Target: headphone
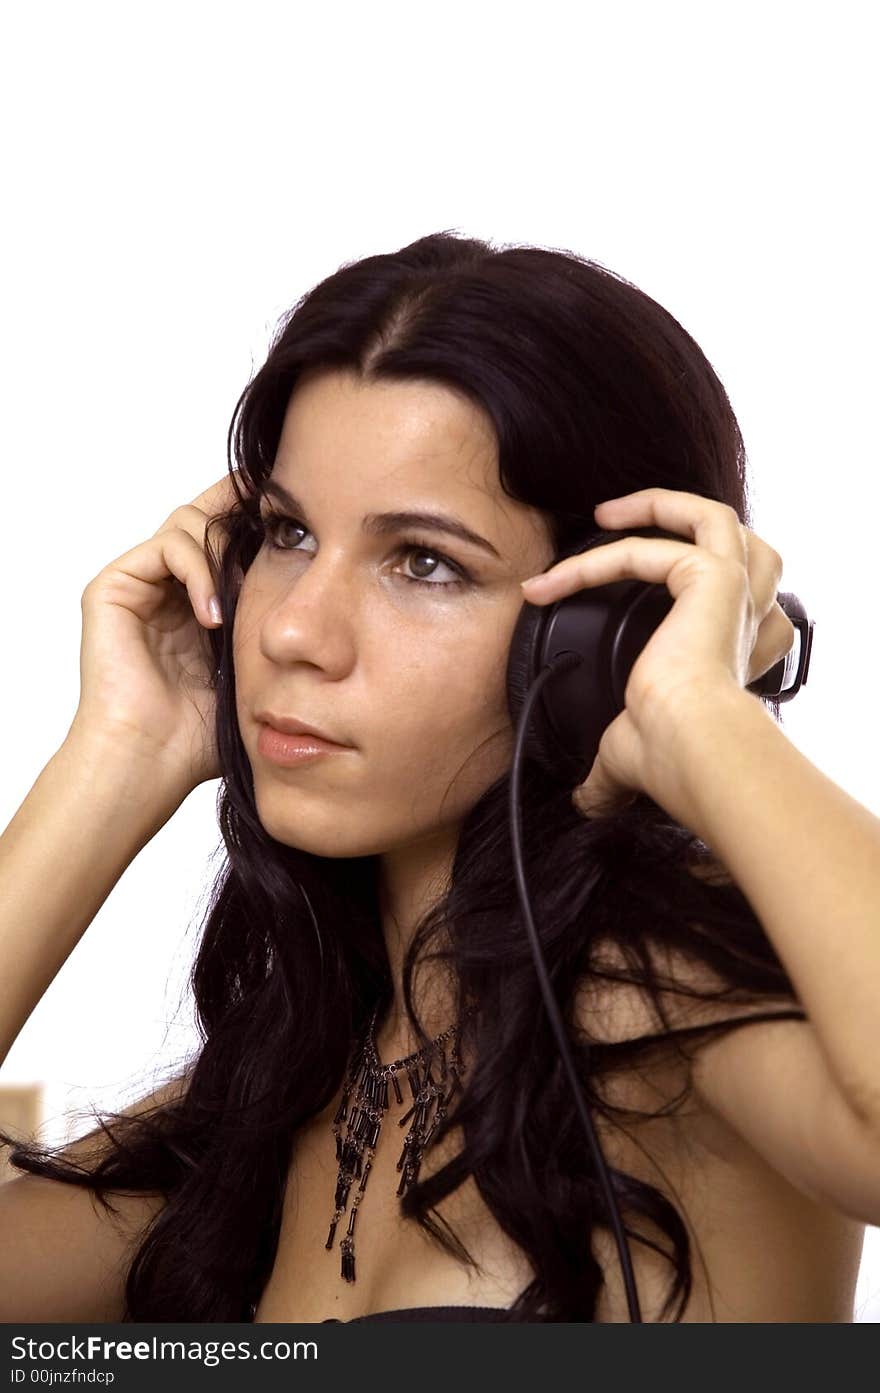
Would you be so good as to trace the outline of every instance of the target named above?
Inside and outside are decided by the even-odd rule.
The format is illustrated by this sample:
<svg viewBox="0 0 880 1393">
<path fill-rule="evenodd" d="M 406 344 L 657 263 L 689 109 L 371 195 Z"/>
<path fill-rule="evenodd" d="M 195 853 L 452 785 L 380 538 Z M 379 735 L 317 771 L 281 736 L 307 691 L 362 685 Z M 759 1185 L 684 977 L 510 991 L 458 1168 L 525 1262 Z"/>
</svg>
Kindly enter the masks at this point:
<svg viewBox="0 0 880 1393">
<path fill-rule="evenodd" d="M 507 701 L 515 732 L 510 784 L 510 824 L 517 888 L 545 1005 L 583 1127 L 586 1132 L 612 1222 L 623 1274 L 631 1323 L 642 1320 L 627 1241 L 607 1165 L 581 1091 L 533 919 L 522 863 L 520 794 L 523 760 L 531 757 L 557 781 L 572 790 L 589 776 L 604 730 L 625 707 L 624 692 L 631 669 L 645 645 L 675 603 L 666 586 L 631 578 L 583 589 L 552 604 L 534 606 L 525 600 L 513 633 L 507 667 Z M 780 591 L 775 598 L 795 627 L 795 641 L 786 655 L 745 690 L 783 702 L 791 700 L 808 680 L 814 626 L 797 595 Z M 555 561 L 629 535 L 689 540 L 657 526 L 613 531 L 590 529 L 562 551 Z"/>
</svg>

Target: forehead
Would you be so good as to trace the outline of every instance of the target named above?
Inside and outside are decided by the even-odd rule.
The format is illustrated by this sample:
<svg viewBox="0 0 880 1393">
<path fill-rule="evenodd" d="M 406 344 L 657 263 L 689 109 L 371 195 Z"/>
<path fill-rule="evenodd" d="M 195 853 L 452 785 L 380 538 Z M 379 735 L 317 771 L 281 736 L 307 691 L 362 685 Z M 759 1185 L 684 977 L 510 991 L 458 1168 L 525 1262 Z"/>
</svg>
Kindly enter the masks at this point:
<svg viewBox="0 0 880 1393">
<path fill-rule="evenodd" d="M 549 530 L 541 512 L 511 499 L 501 488 L 495 430 L 487 414 L 465 394 L 442 384 L 422 380 L 404 382 L 366 381 L 350 370 L 324 370 L 301 377 L 288 403 L 272 476 L 318 509 L 330 503 L 366 512 L 422 506 L 454 511 L 468 525 L 490 540 L 503 557 L 549 546 Z"/>
</svg>

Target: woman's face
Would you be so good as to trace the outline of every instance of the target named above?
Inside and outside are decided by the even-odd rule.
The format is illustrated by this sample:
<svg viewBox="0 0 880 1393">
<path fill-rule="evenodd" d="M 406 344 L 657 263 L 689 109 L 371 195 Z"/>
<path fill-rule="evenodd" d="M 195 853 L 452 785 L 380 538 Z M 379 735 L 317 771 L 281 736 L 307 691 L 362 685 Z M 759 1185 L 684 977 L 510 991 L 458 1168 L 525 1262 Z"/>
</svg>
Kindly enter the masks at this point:
<svg viewBox="0 0 880 1393">
<path fill-rule="evenodd" d="M 487 417 L 461 394 L 435 383 L 363 383 L 351 372 L 333 370 L 302 377 L 289 402 L 271 479 L 300 501 L 294 510 L 276 498 L 262 498 L 261 512 L 285 517 L 267 532 L 242 585 L 233 630 L 237 712 L 242 737 L 252 767 L 258 815 L 275 840 L 327 857 L 363 856 L 446 842 L 482 792 L 509 767 L 514 739 L 504 692 L 510 638 L 523 602 L 519 581 L 546 567 L 553 553 L 543 515 L 508 498 L 499 487 L 495 434 Z M 260 754 L 258 712 L 266 710 L 311 724 L 350 749 L 284 768 Z M 485 541 L 486 546 L 422 525 L 380 530 L 363 526 L 366 517 L 405 510 L 449 514 Z"/>
</svg>

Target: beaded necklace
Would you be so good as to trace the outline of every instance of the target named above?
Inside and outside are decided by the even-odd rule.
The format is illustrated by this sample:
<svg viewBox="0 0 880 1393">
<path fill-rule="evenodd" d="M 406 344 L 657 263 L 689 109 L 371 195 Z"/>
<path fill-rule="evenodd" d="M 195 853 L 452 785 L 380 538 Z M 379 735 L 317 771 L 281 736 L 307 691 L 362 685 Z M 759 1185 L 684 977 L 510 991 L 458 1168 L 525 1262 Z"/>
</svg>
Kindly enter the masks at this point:
<svg viewBox="0 0 880 1393">
<path fill-rule="evenodd" d="M 356 1048 L 332 1128 L 336 1138 L 336 1157 L 339 1164 L 333 1214 L 325 1249 L 331 1250 L 338 1222 L 345 1213 L 351 1184 L 356 1179 L 361 1182 L 353 1198 L 347 1232 L 340 1242 L 342 1279 L 355 1282 L 354 1228 L 358 1211 L 366 1188 L 388 1100 L 388 1080 L 392 1081 L 398 1103 L 404 1102 L 396 1075 L 405 1068 L 414 1104 L 398 1123 L 400 1127 L 413 1118 L 396 1168 L 403 1173 L 396 1193 L 399 1198 L 417 1179 L 425 1147 L 447 1111 L 450 1100 L 461 1086 L 460 1079 L 465 1070 L 458 1051 L 459 1025 L 453 1025 L 420 1050 L 390 1064 L 381 1065 L 373 1038 L 379 1007 L 375 1007 L 362 1044 Z M 436 1053 L 440 1055 L 439 1080 L 434 1074 Z M 343 1120 L 348 1122 L 345 1139 L 341 1136 Z M 450 1056 L 447 1060 L 446 1042 L 452 1040 Z M 473 1006 L 464 1015 L 472 1014 Z"/>
</svg>

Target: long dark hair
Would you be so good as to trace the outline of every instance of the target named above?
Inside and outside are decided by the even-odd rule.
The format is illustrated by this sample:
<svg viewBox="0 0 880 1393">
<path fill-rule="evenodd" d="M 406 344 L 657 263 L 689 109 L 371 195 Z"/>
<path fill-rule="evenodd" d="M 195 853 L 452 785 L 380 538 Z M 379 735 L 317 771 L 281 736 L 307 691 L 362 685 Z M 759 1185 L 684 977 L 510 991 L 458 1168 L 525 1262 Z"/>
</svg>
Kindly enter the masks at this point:
<svg viewBox="0 0 880 1393">
<path fill-rule="evenodd" d="M 393 996 L 377 898 L 376 857 L 326 859 L 272 839 L 257 817 L 251 771 L 236 719 L 231 637 L 240 583 L 262 542 L 258 511 L 261 485 L 272 470 L 286 408 L 300 373 L 309 368 L 354 368 L 367 380 L 433 380 L 469 394 L 495 424 L 501 482 L 509 497 L 543 511 L 559 551 L 591 521 L 598 501 L 651 486 L 690 491 L 729 504 L 749 527 L 745 448 L 728 396 L 705 354 L 670 313 L 624 278 L 568 250 L 490 243 L 441 231 L 394 251 L 344 265 L 303 297 L 280 322 L 264 364 L 241 394 L 229 428 L 229 465 L 240 472 L 235 508 L 209 525 L 209 553 L 226 622 L 208 635 L 216 667 L 217 737 L 223 775 L 218 810 L 227 856 L 213 886 L 192 978 L 201 1043 L 181 1099 L 134 1118 L 110 1112 L 101 1123 L 113 1147 L 94 1167 L 57 1156 L 60 1148 L 16 1143 L 10 1159 L 21 1170 L 92 1188 L 109 1209 L 112 1190 L 159 1192 L 168 1200 L 146 1231 L 126 1277 L 126 1320 L 238 1321 L 251 1319 L 275 1261 L 285 1184 L 298 1128 L 330 1102 L 342 1082 L 351 1044 Z M 464 1146 L 451 1162 L 404 1194 L 402 1209 L 465 1263 L 473 1259 L 431 1209 L 471 1175 L 500 1226 L 523 1249 L 536 1275 L 513 1307 L 517 1319 L 593 1320 L 603 1275 L 590 1247 L 594 1226 L 610 1227 L 609 1214 L 543 1006 L 527 936 L 510 930 L 520 922 L 509 834 L 507 773 L 484 791 L 462 823 L 448 892 L 422 919 L 404 964 L 403 988 L 415 1036 L 428 1043 L 412 998 L 413 972 L 426 947 L 450 970 L 463 1014 L 461 1047 L 473 1065 L 437 1139 L 461 1125 Z M 708 1000 L 791 1003 L 791 1010 L 750 1014 L 804 1017 L 789 977 L 744 895 L 729 878 L 693 876 L 688 869 L 713 864 L 710 849 L 644 794 L 602 818 L 586 819 L 531 760 L 522 780 L 523 846 L 533 910 L 588 1104 L 613 1125 L 616 1111 L 599 1086 L 603 1077 L 742 1022 L 741 1014 L 691 1029 L 672 1029 L 659 992 L 695 990 L 658 971 L 658 948 L 709 971 L 723 985 Z M 669 1236 L 671 1281 L 660 1319 L 680 1320 L 692 1288 L 689 1235 L 677 1209 L 657 1188 L 615 1169 L 613 1177 L 632 1244 L 643 1216 Z M 602 978 L 636 983 L 651 999 L 666 1029 L 634 1040 L 591 1040 L 573 1007 L 581 984 Z M 621 969 L 600 968 L 599 944 L 615 945 Z"/>
</svg>

